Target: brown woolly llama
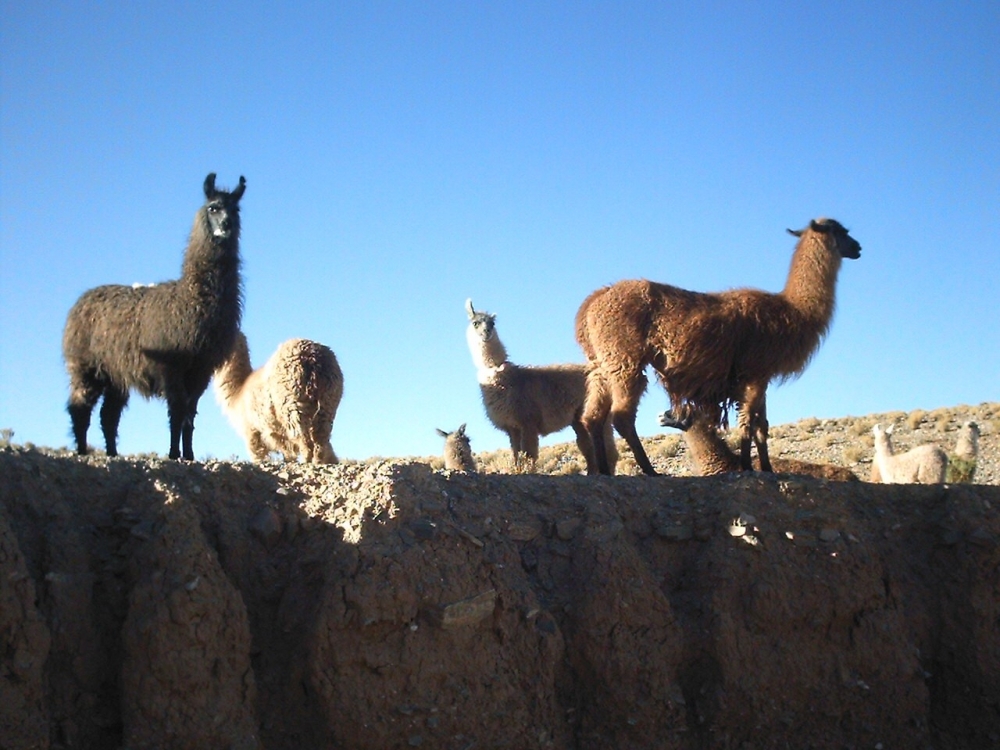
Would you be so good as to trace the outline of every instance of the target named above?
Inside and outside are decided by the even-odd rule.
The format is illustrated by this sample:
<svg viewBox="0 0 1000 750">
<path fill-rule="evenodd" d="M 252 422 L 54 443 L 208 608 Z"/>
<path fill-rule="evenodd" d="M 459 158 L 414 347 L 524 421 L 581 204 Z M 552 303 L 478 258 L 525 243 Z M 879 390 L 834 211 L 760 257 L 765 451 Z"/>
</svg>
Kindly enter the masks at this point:
<svg viewBox="0 0 1000 750">
<path fill-rule="evenodd" d="M 266 461 L 272 451 L 281 453 L 285 461 L 294 462 L 301 456 L 306 463 L 338 463 L 330 443 L 332 427 L 343 394 L 344 382 L 342 371 L 334 354 L 328 347 L 305 339 L 292 339 L 281 344 L 263 367 L 253 371 L 245 335 L 240 331 L 230 356 L 215 372 L 215 387 L 217 398 L 235 428 L 244 438 L 254 461 Z"/>
<path fill-rule="evenodd" d="M 750 443 L 755 442 L 763 471 L 771 471 L 767 450 L 766 388 L 773 378 L 785 379 L 801 373 L 817 349 L 830 324 L 835 306 L 835 289 L 842 258 L 859 259 L 862 247 L 838 221 L 820 218 L 801 231 L 787 231 L 799 238 L 784 290 L 778 294 L 745 288 L 718 293 L 699 293 L 645 280 L 622 281 L 592 293 L 583 303 L 577 317 L 577 340 L 601 375 L 590 380 L 583 418 L 591 435 L 602 473 L 610 473 L 604 454 L 603 425 L 609 414 L 616 430 L 626 439 L 640 468 L 648 475 L 656 475 L 635 430 L 635 414 L 646 387 L 645 366 L 652 365 L 670 397 L 673 415 L 690 417 L 694 410 L 702 410 L 713 422 L 721 424 L 730 405 L 737 405 L 741 443 L 740 463 L 743 470 L 751 470 Z"/>
<path fill-rule="evenodd" d="M 436 428 L 436 433 L 445 439 L 444 454 L 444 469 L 465 472 L 477 472 L 476 463 L 472 452 L 470 439 L 465 432 L 466 424 L 463 423 L 456 431 L 449 432 Z"/>
<path fill-rule="evenodd" d="M 203 189 L 206 201 L 196 214 L 179 279 L 148 286 L 103 285 L 85 292 L 70 310 L 63 334 L 63 353 L 70 379 L 70 395 L 68 408 L 79 455 L 87 453 L 87 434 L 94 405 L 103 397 L 100 418 L 108 456 L 117 456 L 117 428 L 132 389 L 146 397 L 166 398 L 170 431 L 169 458 L 194 460 L 192 440 L 198 401 L 208 385 L 214 370 L 228 355 L 240 325 L 242 301 L 239 246 L 240 228 L 239 202 L 245 190 L 245 178 L 232 193 L 216 189 L 214 172 L 205 178 Z"/>
<path fill-rule="evenodd" d="M 709 476 L 741 470 L 740 458 L 719 434 L 717 429 L 702 412 L 696 412 L 684 436 L 694 468 L 700 476 Z M 792 459 L 774 458 L 771 462 L 774 471 L 785 474 L 797 474 L 835 481 L 859 481 L 858 477 L 847 468 L 828 464 L 818 464 Z M 671 415 L 661 415 L 661 424 L 665 422 L 664 426 L 671 426 Z"/>
<path fill-rule="evenodd" d="M 466 311 L 470 322 L 466 334 L 471 356 L 476 367 L 483 403 L 488 417 L 495 426 L 508 434 L 515 465 L 520 467 L 526 459 L 532 466 L 539 455 L 539 437 L 572 426 L 578 446 L 585 459 L 588 474 L 597 474 L 598 467 L 591 438 L 581 419 L 588 388 L 589 367 L 581 364 L 538 366 L 521 366 L 508 361 L 506 350 L 496 331 L 494 314 L 474 310 L 471 299 L 466 301 Z M 605 420 L 599 429 L 608 446 L 607 452 L 602 451 L 606 462 L 613 466 L 617 460 L 610 421 Z"/>
</svg>

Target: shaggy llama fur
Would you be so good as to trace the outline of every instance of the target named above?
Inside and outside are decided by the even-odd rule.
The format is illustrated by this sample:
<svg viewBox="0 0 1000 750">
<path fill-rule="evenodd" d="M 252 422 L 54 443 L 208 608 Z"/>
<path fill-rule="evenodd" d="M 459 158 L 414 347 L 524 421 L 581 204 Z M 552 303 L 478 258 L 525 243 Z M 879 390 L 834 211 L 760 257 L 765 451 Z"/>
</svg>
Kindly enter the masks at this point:
<svg viewBox="0 0 1000 750">
<path fill-rule="evenodd" d="M 889 484 L 916 483 L 930 484 L 943 483 L 946 478 L 948 459 L 944 450 L 935 445 L 927 444 L 918 446 L 898 455 L 894 453 L 890 438 L 892 431 L 892 425 L 884 429 L 877 423 L 872 430 L 874 437 L 874 457 L 873 466 L 877 468 L 877 474 L 873 469 L 873 481 L 876 476 L 878 481 Z"/>
<path fill-rule="evenodd" d="M 69 312 L 63 335 L 63 353 L 70 379 L 69 412 L 79 455 L 87 453 L 87 434 L 94 405 L 103 397 L 100 415 L 107 455 L 116 457 L 118 424 L 132 389 L 143 396 L 166 398 L 170 431 L 169 458 L 194 460 L 192 440 L 198 401 L 208 385 L 213 371 L 227 357 L 239 328 L 242 304 L 239 245 L 240 229 L 239 203 L 246 186 L 242 175 L 238 187 L 230 193 L 215 188 L 215 173 L 208 175 L 203 186 L 206 201 L 195 216 L 179 279 L 148 286 L 104 285 L 85 292 Z"/>
<path fill-rule="evenodd" d="M 628 443 L 640 468 L 648 475 L 656 474 L 635 431 L 635 414 L 647 384 L 643 371 L 651 364 L 670 397 L 673 415 L 685 426 L 696 411 L 703 411 L 715 424 L 721 424 L 731 404 L 739 409 L 738 424 L 741 436 L 740 468 L 751 470 L 750 443 L 755 442 L 763 471 L 771 471 L 767 448 L 766 389 L 772 378 L 784 379 L 801 374 L 826 334 L 834 312 L 836 282 L 842 258 L 860 258 L 861 246 L 833 219 L 818 219 L 799 232 L 788 231 L 799 239 L 784 290 L 776 294 L 746 288 L 717 293 L 699 293 L 645 280 L 622 281 L 594 292 L 581 305 L 576 321 L 576 339 L 600 375 L 590 380 L 583 420 L 591 434 L 601 473 L 611 473 L 604 458 L 605 444 L 602 427 L 610 415 L 614 427 Z"/>
<path fill-rule="evenodd" d="M 301 456 L 306 463 L 336 463 L 337 459 L 330 442 L 332 427 L 343 392 L 343 375 L 334 353 L 326 346 L 304 339 L 292 339 L 281 344 L 264 366 L 256 370 L 252 368 L 246 337 L 240 332 L 230 356 L 215 372 L 215 388 L 218 399 L 237 431 L 244 437 L 251 455 L 257 461 L 267 460 L 272 452 L 281 453 L 285 461 L 295 461 Z"/>
<path fill-rule="evenodd" d="M 482 398 L 488 418 L 499 429 L 508 434 L 515 464 L 519 467 L 525 459 L 532 465 L 538 460 L 539 438 L 571 425 L 576 435 L 576 442 L 585 460 L 588 474 L 597 473 L 598 467 L 591 438 L 581 419 L 587 391 L 588 366 L 572 364 L 543 366 L 521 366 L 511 363 L 495 329 L 495 315 L 474 311 L 471 299 L 465 303 L 468 317 L 467 341 L 480 384 Z M 610 422 L 606 420 L 598 430 L 611 446 L 606 459 L 612 465 L 617 462 Z"/>
<path fill-rule="evenodd" d="M 444 454 L 445 469 L 466 472 L 474 472 L 478 469 L 471 449 L 470 438 L 465 434 L 466 424 L 462 424 L 456 431 L 448 432 L 436 427 L 436 432 L 445 439 Z"/>
</svg>

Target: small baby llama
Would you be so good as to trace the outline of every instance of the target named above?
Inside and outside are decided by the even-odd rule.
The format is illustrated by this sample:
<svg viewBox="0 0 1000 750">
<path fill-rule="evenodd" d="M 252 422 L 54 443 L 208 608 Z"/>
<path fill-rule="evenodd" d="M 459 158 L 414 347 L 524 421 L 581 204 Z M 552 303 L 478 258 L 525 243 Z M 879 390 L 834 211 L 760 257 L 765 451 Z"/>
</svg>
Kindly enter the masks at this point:
<svg viewBox="0 0 1000 750">
<path fill-rule="evenodd" d="M 439 428 L 435 429 L 439 435 L 445 438 L 444 457 L 445 469 L 466 472 L 477 472 L 477 466 L 471 450 L 470 438 L 465 434 L 466 424 L 463 423 L 458 429 L 449 433 Z"/>
<path fill-rule="evenodd" d="M 282 343 L 264 366 L 256 370 L 252 369 L 246 336 L 241 332 L 228 359 L 215 372 L 215 391 L 219 401 L 234 427 L 245 439 L 250 453 L 255 461 L 267 461 L 271 452 L 281 453 L 285 461 L 296 461 L 300 455 L 306 463 L 334 463 L 338 460 L 330 444 L 332 427 L 343 392 L 343 375 L 334 353 L 327 346 L 303 339 L 293 339 Z"/>
<path fill-rule="evenodd" d="M 938 446 L 929 444 L 921 445 L 899 455 L 894 454 L 890 438 L 892 431 L 892 425 L 884 429 L 877 423 L 873 428 L 875 453 L 873 462 L 872 481 L 887 483 L 917 483 L 932 484 L 945 482 L 948 460 L 946 453 Z"/>
</svg>

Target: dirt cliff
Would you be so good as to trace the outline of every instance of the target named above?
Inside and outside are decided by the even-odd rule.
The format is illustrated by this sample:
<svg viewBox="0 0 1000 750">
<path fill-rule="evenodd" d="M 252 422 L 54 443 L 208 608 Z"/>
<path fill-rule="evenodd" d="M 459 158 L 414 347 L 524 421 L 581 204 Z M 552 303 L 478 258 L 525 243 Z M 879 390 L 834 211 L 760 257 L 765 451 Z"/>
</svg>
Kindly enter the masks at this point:
<svg viewBox="0 0 1000 750">
<path fill-rule="evenodd" d="M 0 450 L 0 744 L 5 748 L 529 748 L 972 748 L 1000 746 L 1000 489 L 994 486 L 888 486 L 757 475 L 687 478 L 459 475 L 405 462 L 313 468 L 69 458 L 9 446 Z"/>
</svg>

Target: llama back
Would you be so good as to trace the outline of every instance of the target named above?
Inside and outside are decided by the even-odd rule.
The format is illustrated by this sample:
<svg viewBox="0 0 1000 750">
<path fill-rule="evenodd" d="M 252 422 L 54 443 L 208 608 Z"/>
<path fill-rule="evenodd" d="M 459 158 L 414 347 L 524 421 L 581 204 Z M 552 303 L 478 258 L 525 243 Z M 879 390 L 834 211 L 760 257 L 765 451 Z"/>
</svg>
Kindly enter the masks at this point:
<svg viewBox="0 0 1000 750">
<path fill-rule="evenodd" d="M 303 441 L 308 445 L 329 440 L 329 425 L 331 425 L 343 393 L 343 376 L 334 353 L 327 346 L 303 339 L 293 339 L 280 345 L 265 367 L 265 379 L 274 385 L 270 388 L 275 409 L 288 432 L 288 439 Z"/>
<path fill-rule="evenodd" d="M 536 427 L 540 434 L 550 434 L 566 427 L 582 409 L 586 393 L 587 366 L 569 364 L 567 365 L 502 367 L 495 370 L 490 383 L 481 385 L 484 404 L 492 420 L 499 426 L 517 426 L 521 424 L 530 424 Z"/>
<path fill-rule="evenodd" d="M 919 483 L 928 484 L 943 483 L 946 478 L 948 461 L 946 453 L 940 447 L 933 445 L 920 445 L 905 453 L 894 456 L 895 461 L 892 468 L 888 474 L 889 480 L 882 479 L 891 483 Z M 880 466 L 884 478 L 885 476 L 884 466 Z"/>
</svg>

